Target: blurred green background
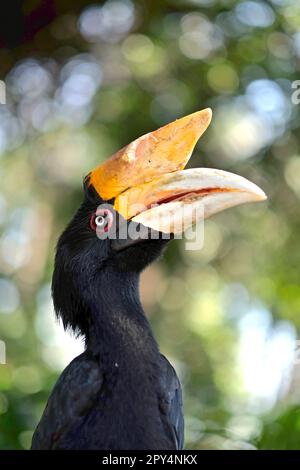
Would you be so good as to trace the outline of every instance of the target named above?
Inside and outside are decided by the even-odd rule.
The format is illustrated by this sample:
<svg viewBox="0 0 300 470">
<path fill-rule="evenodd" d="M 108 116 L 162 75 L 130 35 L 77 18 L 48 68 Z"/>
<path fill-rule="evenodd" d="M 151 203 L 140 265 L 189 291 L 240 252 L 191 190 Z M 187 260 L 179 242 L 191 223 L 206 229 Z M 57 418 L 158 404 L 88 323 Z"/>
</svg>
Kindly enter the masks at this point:
<svg viewBox="0 0 300 470">
<path fill-rule="evenodd" d="M 0 50 L 1 79 L 6 83 L 7 104 L 0 106 L 0 230 L 0 353 L 6 348 L 6 364 L 0 364 L 0 449 L 26 449 L 56 378 L 72 358 L 82 351 L 82 341 L 69 335 L 54 319 L 50 290 L 54 251 L 57 238 L 82 199 L 82 178 L 94 166 L 135 138 L 185 114 L 210 106 L 214 113 L 212 125 L 198 144 L 190 165 L 221 168 L 245 176 L 263 188 L 269 197 L 266 203 L 243 206 L 222 213 L 205 222 L 205 244 L 201 251 L 185 251 L 183 241 L 172 242 L 164 259 L 150 267 L 143 275 L 142 290 L 143 302 L 162 350 L 176 367 L 184 388 L 187 448 L 232 449 L 300 449 L 300 267 L 300 199 L 299 106 L 292 101 L 292 82 L 300 78 L 300 3 L 293 0 L 248 1 L 222 0 L 181 0 L 151 1 L 110 0 L 93 4 L 87 1 L 51 2 L 55 13 L 50 21 L 25 40 L 10 48 L 3 45 Z M 22 1 L 23 16 L 33 22 L 41 1 Z"/>
</svg>

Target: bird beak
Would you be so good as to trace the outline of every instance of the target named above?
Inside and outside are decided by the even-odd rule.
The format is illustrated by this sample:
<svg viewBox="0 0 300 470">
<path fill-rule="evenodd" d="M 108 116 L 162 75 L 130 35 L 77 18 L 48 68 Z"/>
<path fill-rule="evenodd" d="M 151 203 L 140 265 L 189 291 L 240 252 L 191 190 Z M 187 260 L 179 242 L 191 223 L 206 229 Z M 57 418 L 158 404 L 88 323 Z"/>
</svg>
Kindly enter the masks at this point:
<svg viewBox="0 0 300 470">
<path fill-rule="evenodd" d="M 178 234 L 183 232 L 201 220 L 225 209 L 248 202 L 266 200 L 266 194 L 255 184 L 240 176 L 225 171 L 206 168 L 184 170 L 167 174 L 151 182 L 130 189 L 116 199 L 116 204 L 119 212 L 125 218 L 160 232 Z"/>
<path fill-rule="evenodd" d="M 88 184 L 92 184 L 103 200 L 113 200 L 116 211 L 125 219 L 162 233 L 181 233 L 201 219 L 206 218 L 224 209 L 248 202 L 261 201 L 266 199 L 265 193 L 255 184 L 240 176 L 220 170 L 206 168 L 183 170 L 189 159 L 198 140 L 207 128 L 211 120 L 212 113 L 209 108 L 184 117 L 138 139 L 130 144 L 94 170 L 88 176 Z"/>
</svg>

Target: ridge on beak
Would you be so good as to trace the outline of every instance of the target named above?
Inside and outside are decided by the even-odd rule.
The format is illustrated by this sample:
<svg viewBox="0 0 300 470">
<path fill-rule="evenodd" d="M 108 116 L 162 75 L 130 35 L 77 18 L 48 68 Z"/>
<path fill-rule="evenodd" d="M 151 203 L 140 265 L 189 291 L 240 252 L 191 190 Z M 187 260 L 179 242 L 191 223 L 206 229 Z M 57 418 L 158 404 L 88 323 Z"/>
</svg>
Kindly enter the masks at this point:
<svg viewBox="0 0 300 470">
<path fill-rule="evenodd" d="M 206 218 L 220 211 L 243 203 L 261 201 L 266 199 L 265 193 L 255 184 L 240 176 L 221 170 L 203 168 L 184 170 L 187 163 L 198 140 L 208 127 L 212 116 L 212 111 L 208 108 L 177 120 L 153 132 L 147 134 L 139 138 L 119 151 L 108 160 L 91 172 L 87 178 L 88 184 L 92 185 L 103 200 L 113 199 L 115 208 L 124 219 L 128 220 L 163 233 L 181 233 L 194 224 L 201 218 Z"/>
</svg>

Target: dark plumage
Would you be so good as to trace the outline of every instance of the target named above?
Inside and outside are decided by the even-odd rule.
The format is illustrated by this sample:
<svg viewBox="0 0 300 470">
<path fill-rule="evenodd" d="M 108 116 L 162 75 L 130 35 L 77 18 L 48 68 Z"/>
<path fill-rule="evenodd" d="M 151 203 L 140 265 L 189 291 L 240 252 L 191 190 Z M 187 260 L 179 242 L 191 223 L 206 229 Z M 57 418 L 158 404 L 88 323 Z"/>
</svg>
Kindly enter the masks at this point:
<svg viewBox="0 0 300 470">
<path fill-rule="evenodd" d="M 139 299 L 139 274 L 146 266 L 160 255 L 167 242 L 163 240 L 136 241 L 123 249 L 115 250 L 111 239 L 99 240 L 89 225 L 90 217 L 102 201 L 93 190 L 85 188 L 84 202 L 58 242 L 52 288 L 55 310 L 66 328 L 71 328 L 85 337 L 86 351 L 71 362 L 61 375 L 52 392 L 41 420 L 33 436 L 32 449 L 181 449 L 183 445 L 183 421 L 180 383 L 172 366 L 160 353 Z"/>
<path fill-rule="evenodd" d="M 84 336 L 86 344 L 86 352 L 73 361 L 62 374 L 49 400 L 44 414 L 33 438 L 32 449 L 109 449 L 114 450 L 147 449 L 181 449 L 183 445 L 183 421 L 180 383 L 173 368 L 160 353 L 139 299 L 139 276 L 141 271 L 161 254 L 169 239 L 174 235 L 183 233 L 194 224 L 224 209 L 247 202 L 265 200 L 266 196 L 259 187 L 242 177 L 219 170 L 206 168 L 183 170 L 197 141 L 209 125 L 212 113 L 209 108 L 179 119 L 141 137 L 126 146 L 90 172 L 84 183 L 85 196 L 82 205 L 58 242 L 52 288 L 55 309 L 63 324 Z"/>
</svg>

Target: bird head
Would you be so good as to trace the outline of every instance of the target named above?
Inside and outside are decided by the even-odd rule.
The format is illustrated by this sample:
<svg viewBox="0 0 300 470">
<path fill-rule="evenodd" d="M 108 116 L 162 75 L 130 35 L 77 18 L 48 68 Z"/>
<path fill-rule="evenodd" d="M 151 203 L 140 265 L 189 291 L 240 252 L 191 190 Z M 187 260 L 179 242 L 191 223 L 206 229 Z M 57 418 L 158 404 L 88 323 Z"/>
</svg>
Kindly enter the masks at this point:
<svg viewBox="0 0 300 470">
<path fill-rule="evenodd" d="M 53 294 L 56 310 L 75 309 L 74 302 L 80 303 L 80 296 L 75 294 L 90 284 L 91 280 L 108 269 L 112 269 L 118 272 L 139 272 L 157 257 L 174 234 L 178 235 L 199 221 L 227 208 L 247 202 L 260 201 L 266 199 L 264 192 L 255 184 L 240 176 L 220 170 L 206 168 L 184 169 L 198 140 L 210 124 L 212 113 L 209 108 L 184 117 L 139 138 L 120 150 L 89 173 L 84 180 L 84 201 L 74 217 L 60 238 L 58 243 L 53 281 Z"/>
</svg>

